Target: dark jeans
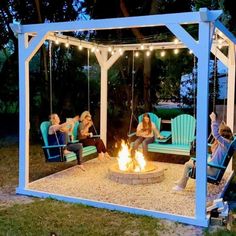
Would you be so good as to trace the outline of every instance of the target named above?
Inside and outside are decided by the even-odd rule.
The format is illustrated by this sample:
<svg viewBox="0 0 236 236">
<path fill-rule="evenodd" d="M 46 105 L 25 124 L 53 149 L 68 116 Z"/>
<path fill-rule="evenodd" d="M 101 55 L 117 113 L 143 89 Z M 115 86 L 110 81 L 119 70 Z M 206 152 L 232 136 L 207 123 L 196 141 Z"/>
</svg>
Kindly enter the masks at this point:
<svg viewBox="0 0 236 236">
<path fill-rule="evenodd" d="M 103 142 L 100 138 L 89 138 L 85 139 L 81 139 L 80 141 L 83 145 L 84 146 L 96 146 L 97 152 L 100 153 L 102 152 L 105 153 L 107 152 L 106 148 Z"/>
<path fill-rule="evenodd" d="M 77 162 L 80 166 L 81 162 L 83 148 L 83 145 L 80 143 L 69 143 L 66 148 L 67 150 L 75 153 L 77 158 Z"/>
<path fill-rule="evenodd" d="M 148 150 L 148 144 L 153 143 L 155 139 L 154 136 L 153 137 L 147 138 L 142 137 L 138 137 L 135 141 L 131 150 L 131 156 L 134 157 L 135 153 L 135 149 L 136 151 L 141 143 L 142 143 L 143 154 L 145 158 L 146 156 L 147 158 Z"/>
</svg>

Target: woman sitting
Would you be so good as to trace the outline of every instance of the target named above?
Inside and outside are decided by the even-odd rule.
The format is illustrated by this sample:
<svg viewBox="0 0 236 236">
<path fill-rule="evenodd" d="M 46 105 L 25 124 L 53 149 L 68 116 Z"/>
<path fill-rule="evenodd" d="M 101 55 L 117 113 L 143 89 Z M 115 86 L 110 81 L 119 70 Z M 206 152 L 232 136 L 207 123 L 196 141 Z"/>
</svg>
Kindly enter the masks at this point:
<svg viewBox="0 0 236 236">
<path fill-rule="evenodd" d="M 222 165 L 223 159 L 227 152 L 231 142 L 233 138 L 233 135 L 231 129 L 226 125 L 222 123 L 220 126 L 216 119 L 216 114 L 212 112 L 210 115 L 211 122 L 211 126 L 212 134 L 215 140 L 211 147 L 211 152 L 212 152 L 211 156 L 208 161 L 208 163 L 211 163 L 217 165 Z M 180 180 L 176 181 L 176 186 L 172 188 L 175 191 L 181 191 L 186 187 L 188 179 L 189 179 L 189 174 L 194 164 L 192 160 L 189 160 L 189 161 L 185 163 L 184 170 L 183 174 Z M 216 176 L 217 172 L 218 173 L 219 169 L 207 166 L 207 175 L 212 176 Z"/>
<path fill-rule="evenodd" d="M 85 111 L 81 114 L 80 121 L 81 121 L 79 125 L 78 132 L 78 136 L 80 141 L 83 145 L 84 146 L 96 146 L 96 147 L 98 154 L 98 159 L 102 161 L 103 157 L 110 159 L 110 155 L 107 152 L 107 150 L 103 142 L 100 138 L 93 138 L 93 133 L 89 130 L 93 125 L 92 117 L 89 111 Z"/>
<path fill-rule="evenodd" d="M 85 170 L 81 162 L 83 145 L 80 143 L 67 143 L 67 133 L 72 131 L 70 130 L 73 129 L 74 125 L 75 122 L 78 121 L 79 117 L 77 115 L 75 118 L 71 119 L 67 122 L 60 124 L 60 119 L 58 115 L 54 113 L 50 115 L 50 120 L 51 124 L 48 131 L 48 139 L 49 145 L 62 145 L 66 144 L 66 146 L 62 153 L 65 155 L 73 152 L 76 154 L 78 166 L 83 170 Z M 51 152 L 53 151 L 52 149 Z"/>
<path fill-rule="evenodd" d="M 135 153 L 135 149 L 136 151 L 141 143 L 142 143 L 142 146 L 143 154 L 146 158 L 147 157 L 148 149 L 148 144 L 153 143 L 155 139 L 155 136 L 160 139 L 163 139 L 163 136 L 161 136 L 159 131 L 156 127 L 154 123 L 152 122 L 148 113 L 145 113 L 143 116 L 142 122 L 139 123 L 136 130 L 136 136 L 138 137 L 135 141 L 131 150 L 131 156 L 134 157 Z"/>
</svg>

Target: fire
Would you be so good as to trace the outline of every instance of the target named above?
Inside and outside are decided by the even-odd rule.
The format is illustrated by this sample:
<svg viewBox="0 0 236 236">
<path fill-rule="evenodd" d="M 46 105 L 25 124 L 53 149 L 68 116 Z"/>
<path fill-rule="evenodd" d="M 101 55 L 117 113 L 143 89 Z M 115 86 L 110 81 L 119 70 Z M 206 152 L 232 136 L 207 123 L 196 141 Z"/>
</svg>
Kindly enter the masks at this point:
<svg viewBox="0 0 236 236">
<path fill-rule="evenodd" d="M 123 171 L 141 172 L 142 171 L 145 169 L 146 163 L 146 162 L 142 153 L 138 151 L 135 152 L 135 157 L 133 158 L 131 158 L 130 151 L 127 144 L 123 141 L 122 142 L 121 147 L 122 147 L 118 154 L 118 161 L 119 169 Z"/>
</svg>

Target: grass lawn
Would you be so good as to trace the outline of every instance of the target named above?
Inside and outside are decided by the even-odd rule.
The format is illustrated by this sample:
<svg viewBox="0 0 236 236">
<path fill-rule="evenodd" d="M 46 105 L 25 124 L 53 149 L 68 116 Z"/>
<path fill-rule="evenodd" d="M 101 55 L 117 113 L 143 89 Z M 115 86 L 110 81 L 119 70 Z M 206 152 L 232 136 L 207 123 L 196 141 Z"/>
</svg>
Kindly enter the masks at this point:
<svg viewBox="0 0 236 236">
<path fill-rule="evenodd" d="M 141 216 L 94 208 L 76 204 L 66 203 L 49 199 L 43 200 L 35 198 L 29 202 L 25 202 L 20 198 L 16 201 L 11 202 L 0 196 L 0 235 L 35 235 L 52 235 L 53 232 L 57 235 L 136 235 L 226 235 L 236 235 L 236 230 L 229 233 L 226 229 L 214 230 L 210 228 L 205 230 L 199 227 L 189 226 L 177 223 Z M 9 194 L 9 199 L 13 196 L 18 179 L 18 147 L 15 143 L 14 145 L 0 145 L 0 194 Z M 69 167 L 75 163 L 68 164 L 62 163 L 55 164 L 51 163 L 45 163 L 42 151 L 40 145 L 30 145 L 30 181 L 34 180 Z"/>
</svg>

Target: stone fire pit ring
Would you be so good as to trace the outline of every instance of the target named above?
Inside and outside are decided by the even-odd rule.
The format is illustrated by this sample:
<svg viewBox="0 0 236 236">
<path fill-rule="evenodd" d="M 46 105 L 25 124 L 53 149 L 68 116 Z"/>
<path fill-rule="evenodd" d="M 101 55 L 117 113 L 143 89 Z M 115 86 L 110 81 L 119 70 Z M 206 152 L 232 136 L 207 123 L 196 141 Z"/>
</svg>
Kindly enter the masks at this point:
<svg viewBox="0 0 236 236">
<path fill-rule="evenodd" d="M 164 169 L 152 163 L 148 163 L 147 166 L 148 171 L 142 172 L 133 172 L 123 171 L 119 170 L 118 163 L 117 163 L 113 165 L 108 169 L 108 178 L 112 180 L 119 183 L 134 185 L 141 184 L 151 184 L 161 182 L 164 180 Z"/>
</svg>

